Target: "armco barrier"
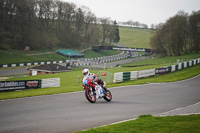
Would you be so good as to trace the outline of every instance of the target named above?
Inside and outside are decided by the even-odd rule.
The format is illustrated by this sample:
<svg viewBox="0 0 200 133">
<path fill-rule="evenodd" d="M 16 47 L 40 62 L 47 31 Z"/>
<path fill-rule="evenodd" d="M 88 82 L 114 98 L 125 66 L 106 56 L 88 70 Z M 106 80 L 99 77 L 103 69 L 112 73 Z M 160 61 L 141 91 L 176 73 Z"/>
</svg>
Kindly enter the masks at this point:
<svg viewBox="0 0 200 133">
<path fill-rule="evenodd" d="M 134 80 L 140 78 L 146 77 L 153 76 L 156 74 L 161 74 L 177 71 L 188 67 L 191 66 L 195 65 L 200 64 L 200 58 L 196 59 L 191 61 L 179 63 L 179 64 L 166 67 L 154 69 L 145 70 L 141 71 L 137 71 L 125 72 L 114 73 L 114 78 L 113 82 L 116 83 L 130 80 Z"/>
</svg>

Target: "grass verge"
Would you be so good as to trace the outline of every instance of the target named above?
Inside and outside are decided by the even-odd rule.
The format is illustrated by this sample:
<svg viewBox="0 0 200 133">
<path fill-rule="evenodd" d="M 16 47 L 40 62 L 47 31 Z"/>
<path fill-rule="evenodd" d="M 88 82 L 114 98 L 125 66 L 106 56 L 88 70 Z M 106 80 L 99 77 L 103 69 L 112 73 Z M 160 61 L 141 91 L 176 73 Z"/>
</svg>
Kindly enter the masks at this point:
<svg viewBox="0 0 200 133">
<path fill-rule="evenodd" d="M 149 115 L 143 115 L 138 117 L 138 119 L 125 122 L 117 124 L 105 126 L 104 127 L 94 128 L 89 130 L 76 132 L 77 133 L 199 133 L 200 131 L 200 115 L 179 116 L 175 116 L 157 117 Z"/>
</svg>

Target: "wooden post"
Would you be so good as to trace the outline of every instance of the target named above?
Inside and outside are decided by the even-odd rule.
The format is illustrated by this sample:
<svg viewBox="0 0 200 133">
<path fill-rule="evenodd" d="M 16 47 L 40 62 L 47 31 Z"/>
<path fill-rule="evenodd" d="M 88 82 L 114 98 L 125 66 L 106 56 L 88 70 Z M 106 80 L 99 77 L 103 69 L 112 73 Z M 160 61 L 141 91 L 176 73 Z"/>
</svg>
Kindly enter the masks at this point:
<svg viewBox="0 0 200 133">
<path fill-rule="evenodd" d="M 79 74 L 78 77 L 78 85 L 79 87 L 80 78 Z"/>
</svg>

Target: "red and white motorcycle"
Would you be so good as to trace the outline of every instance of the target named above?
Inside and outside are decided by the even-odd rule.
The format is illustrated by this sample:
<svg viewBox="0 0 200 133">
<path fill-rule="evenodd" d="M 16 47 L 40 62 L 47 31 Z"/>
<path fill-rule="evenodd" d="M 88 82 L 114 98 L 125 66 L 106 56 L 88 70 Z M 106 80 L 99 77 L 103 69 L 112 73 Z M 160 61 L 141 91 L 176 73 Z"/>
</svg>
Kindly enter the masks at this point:
<svg viewBox="0 0 200 133">
<path fill-rule="evenodd" d="M 101 87 L 98 83 L 85 79 L 84 81 L 83 79 L 83 85 L 85 93 L 85 96 L 88 101 L 92 103 L 95 103 L 97 99 L 105 98 L 104 99 L 109 102 L 112 100 L 112 95 L 109 89 L 106 89 L 106 90 Z M 94 85 L 95 83 L 95 87 L 93 87 Z"/>
</svg>

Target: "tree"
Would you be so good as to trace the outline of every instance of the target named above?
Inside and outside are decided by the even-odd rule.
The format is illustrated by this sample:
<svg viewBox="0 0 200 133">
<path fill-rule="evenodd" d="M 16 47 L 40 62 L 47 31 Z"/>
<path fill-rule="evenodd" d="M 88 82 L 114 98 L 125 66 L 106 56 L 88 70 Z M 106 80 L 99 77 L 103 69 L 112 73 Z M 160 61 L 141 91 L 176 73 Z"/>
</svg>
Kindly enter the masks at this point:
<svg viewBox="0 0 200 133">
<path fill-rule="evenodd" d="M 114 21 L 114 25 L 115 35 L 114 42 L 119 42 L 120 38 L 119 33 L 119 27 L 116 21 Z"/>
<path fill-rule="evenodd" d="M 198 52 L 200 49 L 200 10 L 196 12 L 193 11 L 189 19 L 190 29 L 190 38 L 191 46 L 190 44 L 191 51 L 193 51 Z"/>
<path fill-rule="evenodd" d="M 89 8 L 83 7 L 77 8 L 76 4 L 54 0 L 0 0 L 0 49 L 24 49 L 24 47 L 28 45 L 32 50 L 37 49 L 42 49 L 58 47 L 73 48 L 85 48 L 100 43 L 104 44 L 107 42 L 113 42 L 115 33 L 114 27 L 110 19 L 102 19 L 102 23 L 97 23 L 97 19 L 95 15 L 91 12 Z"/>
<path fill-rule="evenodd" d="M 181 55 L 184 51 L 184 53 L 188 53 L 194 51 L 198 52 L 200 49 L 199 50 L 200 38 L 200 30 L 197 29 L 199 29 L 198 24 L 200 21 L 200 13 L 198 12 L 193 12 L 191 16 L 190 16 L 186 13 L 183 11 L 179 11 L 176 15 L 168 19 L 166 23 L 161 25 L 157 30 L 155 36 L 152 37 L 151 40 L 150 44 L 152 48 L 156 50 L 160 55 L 165 56 Z"/>
</svg>

